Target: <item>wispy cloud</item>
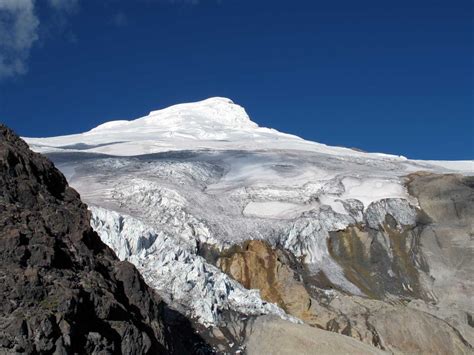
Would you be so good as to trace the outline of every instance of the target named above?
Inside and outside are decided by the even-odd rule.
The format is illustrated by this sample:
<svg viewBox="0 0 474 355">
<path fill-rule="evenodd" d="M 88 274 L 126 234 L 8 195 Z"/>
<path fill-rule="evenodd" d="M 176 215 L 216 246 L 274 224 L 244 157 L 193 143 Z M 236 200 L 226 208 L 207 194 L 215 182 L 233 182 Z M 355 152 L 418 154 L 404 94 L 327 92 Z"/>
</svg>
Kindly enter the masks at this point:
<svg viewBox="0 0 474 355">
<path fill-rule="evenodd" d="M 201 0 L 169 0 L 170 3 L 179 4 L 184 4 L 199 5 L 200 1 Z"/>
<path fill-rule="evenodd" d="M 27 70 L 27 62 L 32 46 L 38 39 L 38 33 L 39 21 L 35 13 L 34 0 L 0 0 L 0 79 L 17 75 L 24 74 Z"/>
<path fill-rule="evenodd" d="M 40 38 L 40 20 L 36 11 L 36 0 L 0 0 L 0 80 L 24 74 L 28 71 L 28 61 L 32 47 Z M 79 0 L 47 0 L 47 4 L 52 11 L 57 25 L 63 28 L 68 16 L 78 11 Z"/>
<path fill-rule="evenodd" d="M 25 74 L 28 70 L 28 61 L 32 48 L 39 40 L 57 33 L 59 28 L 71 41 L 75 39 L 74 33 L 68 31 L 69 17 L 79 11 L 80 0 L 0 0 L 0 80 Z M 128 15 L 115 8 L 111 11 L 112 15 L 110 22 L 119 27 L 126 26 L 129 22 Z M 199 5 L 202 0 L 140 0 L 141 2 L 158 3 L 165 3 L 179 5 Z M 40 19 L 36 7 L 41 4 L 51 12 Z M 107 3 L 116 4 L 118 0 L 101 0 Z M 215 0 L 217 4 L 223 0 Z M 45 21 L 40 25 L 40 20 Z"/>
<path fill-rule="evenodd" d="M 111 23 L 112 24 L 118 27 L 122 27 L 127 25 L 128 23 L 128 19 L 126 15 L 122 12 L 119 12 L 112 16 Z"/>
</svg>

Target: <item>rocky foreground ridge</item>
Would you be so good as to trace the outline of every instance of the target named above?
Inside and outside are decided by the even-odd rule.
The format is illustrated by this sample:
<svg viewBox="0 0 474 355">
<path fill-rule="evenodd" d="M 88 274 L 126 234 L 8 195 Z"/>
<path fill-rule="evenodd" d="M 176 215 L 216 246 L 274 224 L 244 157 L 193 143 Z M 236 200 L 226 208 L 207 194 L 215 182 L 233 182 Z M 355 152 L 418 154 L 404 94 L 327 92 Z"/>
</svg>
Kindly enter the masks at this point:
<svg viewBox="0 0 474 355">
<path fill-rule="evenodd" d="M 175 312 L 168 309 L 165 303 L 147 286 L 134 266 L 128 262 L 119 261 L 113 251 L 103 243 L 90 226 L 90 213 L 81 201 L 77 192 L 68 186 L 65 178 L 48 159 L 29 150 L 28 145 L 5 126 L 0 127 L 0 353 L 83 354 L 141 354 L 174 353 L 178 354 L 206 352 L 206 344 L 194 331 L 187 320 Z"/>
</svg>

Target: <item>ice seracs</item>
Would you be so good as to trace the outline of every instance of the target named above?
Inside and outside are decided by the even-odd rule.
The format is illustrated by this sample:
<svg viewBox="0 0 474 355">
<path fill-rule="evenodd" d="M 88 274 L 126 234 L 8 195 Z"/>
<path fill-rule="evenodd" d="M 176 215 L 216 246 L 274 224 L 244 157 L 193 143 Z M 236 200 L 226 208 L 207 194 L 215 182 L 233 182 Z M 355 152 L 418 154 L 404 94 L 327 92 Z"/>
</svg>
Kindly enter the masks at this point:
<svg viewBox="0 0 474 355">
<path fill-rule="evenodd" d="M 184 246 L 172 236 L 157 231 L 132 217 L 92 206 L 93 217 L 91 222 L 92 226 L 100 235 L 103 241 L 115 251 L 121 260 L 127 260 L 133 263 L 140 271 L 149 285 L 153 287 L 163 297 L 169 302 L 192 318 L 207 326 L 213 326 L 220 325 L 221 321 L 220 315 L 226 312 L 234 312 L 247 316 L 268 314 L 275 315 L 294 322 L 301 322 L 285 314 L 283 310 L 273 304 L 262 301 L 257 290 L 248 290 L 215 267 L 209 264 L 201 257 L 196 255 L 195 251 Z"/>
</svg>

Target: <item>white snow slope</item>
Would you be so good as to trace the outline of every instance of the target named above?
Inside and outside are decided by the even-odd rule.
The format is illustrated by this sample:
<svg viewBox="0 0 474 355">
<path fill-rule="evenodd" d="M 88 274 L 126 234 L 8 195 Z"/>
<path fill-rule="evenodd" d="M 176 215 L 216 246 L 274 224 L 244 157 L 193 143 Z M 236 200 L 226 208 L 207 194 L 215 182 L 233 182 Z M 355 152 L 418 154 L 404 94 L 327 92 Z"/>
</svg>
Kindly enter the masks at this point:
<svg viewBox="0 0 474 355">
<path fill-rule="evenodd" d="M 361 152 L 345 148 L 327 146 L 259 126 L 251 121 L 243 108 L 224 98 L 212 98 L 200 102 L 183 104 L 152 112 L 148 116 L 131 121 L 112 121 L 81 134 L 50 138 L 26 138 L 32 149 L 49 155 L 90 206 L 93 213 L 92 224 L 105 242 L 114 249 L 119 257 L 135 264 L 147 280 L 168 302 L 205 325 L 219 325 L 221 311 L 229 310 L 246 315 L 271 314 L 287 317 L 282 310 L 261 300 L 257 291 L 246 290 L 197 254 L 204 243 L 220 249 L 252 239 L 264 239 L 302 258 L 314 272 L 323 271 L 331 281 L 356 295 L 360 291 L 345 278 L 341 269 L 329 256 L 326 241 L 329 232 L 343 229 L 353 223 L 365 223 L 376 228 L 388 212 L 402 225 L 414 224 L 417 201 L 408 195 L 404 185 L 405 176 L 416 171 L 474 174 L 474 162 L 415 161 L 396 156 Z"/>
</svg>

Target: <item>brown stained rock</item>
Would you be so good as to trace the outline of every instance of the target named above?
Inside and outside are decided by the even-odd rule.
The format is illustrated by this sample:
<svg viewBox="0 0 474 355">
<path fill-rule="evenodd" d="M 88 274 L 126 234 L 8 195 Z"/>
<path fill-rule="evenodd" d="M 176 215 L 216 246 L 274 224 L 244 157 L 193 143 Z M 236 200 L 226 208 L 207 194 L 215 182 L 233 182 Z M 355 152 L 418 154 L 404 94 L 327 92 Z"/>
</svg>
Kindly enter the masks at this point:
<svg viewBox="0 0 474 355">
<path fill-rule="evenodd" d="M 344 230 L 331 232 L 328 241 L 328 249 L 332 257 L 343 267 L 346 278 L 358 287 L 366 295 L 375 299 L 383 299 L 394 296 L 402 298 L 411 298 L 422 299 L 428 302 L 432 301 L 430 293 L 425 291 L 420 283 L 420 273 L 424 272 L 426 268 L 423 257 L 420 252 L 420 229 L 412 226 L 395 226 L 387 221 L 381 230 L 374 230 L 362 225 L 351 226 Z M 391 217 L 387 216 L 387 220 Z"/>
<path fill-rule="evenodd" d="M 259 289 L 263 300 L 277 304 L 288 313 L 310 323 L 314 315 L 311 309 L 312 301 L 302 282 L 295 279 L 295 274 L 292 269 L 279 259 L 278 251 L 271 248 L 266 242 L 257 240 L 252 240 L 247 242 L 235 252 L 227 256 L 224 256 L 218 259 L 217 264 L 219 268 L 239 282 L 245 287 L 249 289 Z"/>
<path fill-rule="evenodd" d="M 331 295 L 326 297 L 323 292 L 317 293 L 310 293 L 307 288 L 312 280 L 295 270 L 283 252 L 272 247 L 264 241 L 253 240 L 224 252 L 216 263 L 220 268 L 248 288 L 259 289 L 263 298 L 270 302 L 275 302 L 288 313 L 303 320 L 307 325 L 346 335 L 369 345 L 396 353 L 439 354 L 453 353 L 458 354 L 468 354 L 473 348 L 455 329 L 445 322 L 429 314 L 410 308 L 399 302 L 387 302 L 345 294 L 335 290 L 331 290 Z M 291 344 L 305 353 L 311 354 L 315 353 L 310 346 L 315 346 L 319 341 L 315 332 L 315 339 L 305 339 L 312 330 L 282 323 L 275 325 L 271 322 L 264 325 L 270 329 L 276 328 L 272 330 L 257 328 L 263 337 L 279 336 L 284 344 Z M 280 347 L 273 344 L 257 343 L 257 336 L 250 332 L 249 353 L 272 349 L 278 353 L 285 354 L 290 352 L 289 347 Z M 332 349 L 328 346 L 325 351 L 335 353 L 340 350 L 337 346 Z M 292 336 L 300 342 L 300 347 L 294 344 Z M 291 336 L 279 332 L 289 331 L 294 332 Z M 431 338 L 434 332 L 437 339 Z"/>
</svg>

